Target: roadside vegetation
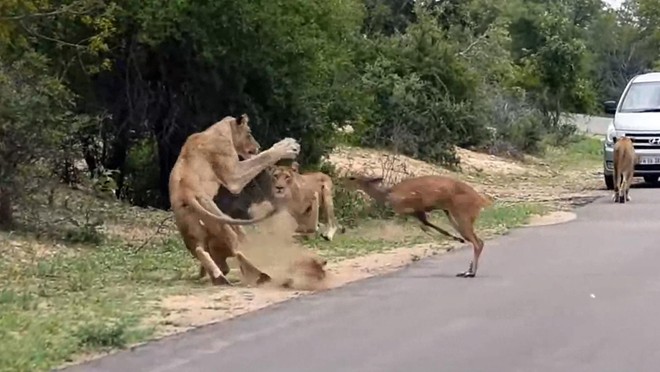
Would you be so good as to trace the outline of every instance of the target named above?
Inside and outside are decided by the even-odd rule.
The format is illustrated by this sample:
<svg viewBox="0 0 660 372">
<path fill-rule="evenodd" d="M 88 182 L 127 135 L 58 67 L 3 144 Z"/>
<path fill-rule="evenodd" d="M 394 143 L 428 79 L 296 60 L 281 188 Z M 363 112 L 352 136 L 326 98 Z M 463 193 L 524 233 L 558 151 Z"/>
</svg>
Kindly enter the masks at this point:
<svg viewBox="0 0 660 372">
<path fill-rule="evenodd" d="M 603 100 L 617 98 L 630 76 L 660 67 L 660 0 L 628 0 L 616 11 L 600 0 L 553 1 L 527 0 L 453 0 L 435 1 L 381 0 L 164 2 L 151 0 L 9 0 L 0 4 L 0 371 L 44 371 L 80 357 L 122 347 L 172 331 L 185 330 L 183 315 L 213 321 L 253 309 L 264 295 L 272 304 L 290 294 L 266 295 L 253 288 L 218 289 L 196 278 L 197 264 L 183 248 L 170 218 L 167 185 L 169 172 L 186 137 L 225 116 L 247 113 L 255 136 L 264 148 L 284 137 L 298 138 L 303 147 L 299 160 L 305 169 L 321 169 L 334 176 L 350 171 L 382 173 L 390 183 L 409 176 L 434 173 L 457 176 L 494 197 L 496 204 L 484 212 L 477 226 L 484 236 L 502 233 L 525 222 L 532 215 L 568 208 L 593 195 L 600 186 L 600 140 L 579 135 L 564 113 L 597 113 Z M 332 242 L 315 239 L 292 242 L 329 258 L 338 275 L 358 266 L 371 274 L 390 264 L 387 252 L 404 252 L 407 261 L 450 249 L 448 243 L 424 233 L 414 224 L 337 185 L 334 199 L 338 217 L 347 230 Z M 167 299 L 207 298 L 196 311 L 189 301 L 178 310 Z M 446 226 L 441 213 L 432 217 Z M 376 255 L 373 261 L 351 261 Z M 248 231 L 257 236 L 262 226 Z"/>
</svg>

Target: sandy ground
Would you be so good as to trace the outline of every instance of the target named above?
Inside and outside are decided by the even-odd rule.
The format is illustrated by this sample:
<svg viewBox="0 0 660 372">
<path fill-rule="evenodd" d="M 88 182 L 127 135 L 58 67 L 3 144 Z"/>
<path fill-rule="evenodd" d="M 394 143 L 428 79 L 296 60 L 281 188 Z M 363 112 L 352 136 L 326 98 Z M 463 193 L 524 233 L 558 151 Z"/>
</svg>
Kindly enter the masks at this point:
<svg viewBox="0 0 660 372">
<path fill-rule="evenodd" d="M 167 335 L 187 330 L 199 326 L 224 320 L 302 295 L 313 292 L 309 290 L 291 290 L 264 286 L 255 288 L 211 288 L 199 290 L 185 295 L 179 295 L 166 298 L 159 304 L 160 314 L 149 320 L 157 325 L 157 336 L 161 337 Z M 391 251 L 346 260 L 328 265 L 328 276 L 321 282 L 317 283 L 317 288 L 313 291 L 320 291 L 341 286 L 347 283 L 392 271 L 400 268 L 412 262 L 447 249 L 426 244 L 416 246 L 399 248 Z"/>
<path fill-rule="evenodd" d="M 258 287 L 239 284 L 233 287 L 214 287 L 210 285 L 206 288 L 194 290 L 186 294 L 164 298 L 154 306 L 159 310 L 146 323 L 157 327 L 157 336 L 163 336 L 211 323 L 224 320 L 308 293 L 337 287 L 353 281 L 395 270 L 421 258 L 451 249 L 450 244 L 421 244 L 336 262 L 326 264 L 326 278 L 319 280 L 308 276 L 297 267 L 292 268 L 292 264 L 297 260 L 316 256 L 292 238 L 292 233 L 295 228 L 295 222 L 291 216 L 284 212 L 260 224 L 259 229 L 246 229 L 247 240 L 241 249 L 252 262 L 273 277 L 272 283 Z M 280 286 L 286 279 L 292 279 L 292 288 L 287 289 Z M 403 234 L 403 230 L 387 229 L 389 235 Z M 236 263 L 230 260 L 232 270 L 238 271 Z"/>
<path fill-rule="evenodd" d="M 531 217 L 526 226 L 543 226 L 559 224 L 569 222 L 574 220 L 578 217 L 575 213 L 568 211 L 560 211 L 562 210 L 552 212 L 546 215 L 535 215 Z"/>
</svg>

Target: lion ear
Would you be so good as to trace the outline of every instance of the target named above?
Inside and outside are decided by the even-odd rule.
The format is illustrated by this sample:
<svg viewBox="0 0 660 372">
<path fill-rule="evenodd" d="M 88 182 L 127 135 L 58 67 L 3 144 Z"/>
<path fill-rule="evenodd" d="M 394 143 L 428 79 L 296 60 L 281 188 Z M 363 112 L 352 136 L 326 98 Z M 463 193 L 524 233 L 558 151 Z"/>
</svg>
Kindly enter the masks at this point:
<svg viewBox="0 0 660 372">
<path fill-rule="evenodd" d="M 295 161 L 291 163 L 291 169 L 295 172 L 299 172 L 299 163 Z"/>
<path fill-rule="evenodd" d="M 239 126 L 242 125 L 247 125 L 249 120 L 249 119 L 248 115 L 244 113 L 239 117 L 237 119 L 237 123 Z"/>
</svg>

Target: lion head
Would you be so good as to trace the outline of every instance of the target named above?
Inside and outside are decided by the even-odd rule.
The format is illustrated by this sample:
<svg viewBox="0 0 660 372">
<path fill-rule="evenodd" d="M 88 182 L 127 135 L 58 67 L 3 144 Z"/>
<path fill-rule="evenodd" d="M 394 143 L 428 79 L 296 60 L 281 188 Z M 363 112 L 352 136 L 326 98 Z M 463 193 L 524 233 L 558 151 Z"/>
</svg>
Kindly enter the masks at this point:
<svg viewBox="0 0 660 372">
<path fill-rule="evenodd" d="M 236 151 L 241 159 L 247 159 L 259 153 L 260 145 L 253 136 L 249 123 L 249 118 L 247 114 L 243 114 L 231 123 L 232 133 L 232 141 Z"/>
<path fill-rule="evenodd" d="M 277 165 L 271 167 L 270 171 L 272 178 L 272 188 L 275 198 L 282 199 L 291 197 L 291 189 L 295 181 L 294 175 L 298 172 L 298 163 L 295 162 L 289 166 Z"/>
</svg>

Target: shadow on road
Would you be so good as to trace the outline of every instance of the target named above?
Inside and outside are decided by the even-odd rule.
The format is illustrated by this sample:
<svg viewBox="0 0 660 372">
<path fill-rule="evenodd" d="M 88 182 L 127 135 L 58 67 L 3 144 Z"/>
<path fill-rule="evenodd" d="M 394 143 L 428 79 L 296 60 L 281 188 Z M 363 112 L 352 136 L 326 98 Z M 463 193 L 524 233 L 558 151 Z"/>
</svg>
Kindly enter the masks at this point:
<svg viewBox="0 0 660 372">
<path fill-rule="evenodd" d="M 656 183 L 638 182 L 640 183 L 635 183 L 631 185 L 631 189 L 652 189 L 660 187 L 660 183 Z"/>
</svg>

